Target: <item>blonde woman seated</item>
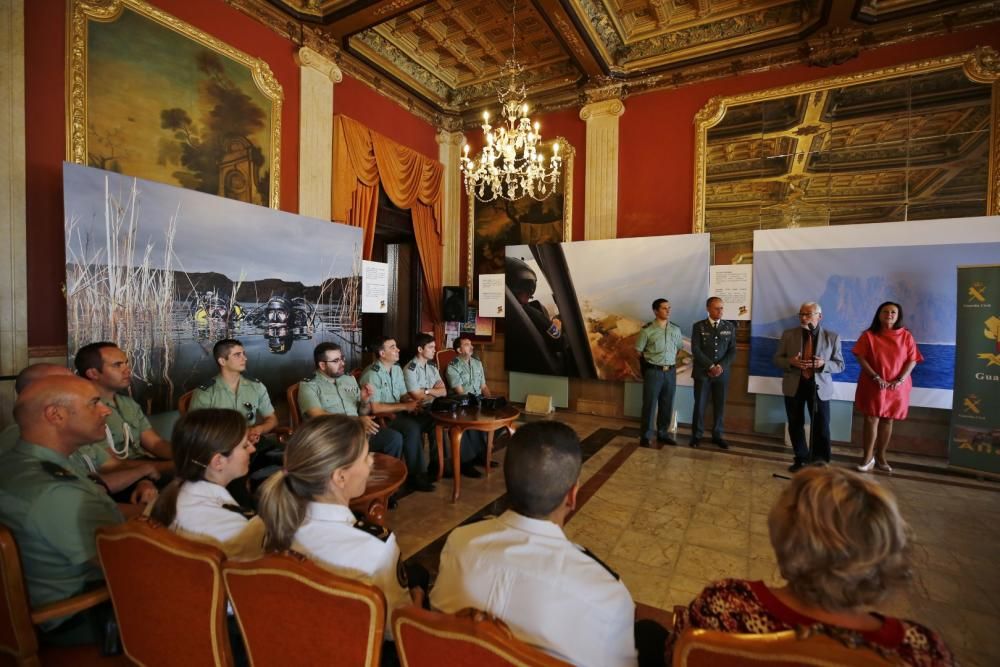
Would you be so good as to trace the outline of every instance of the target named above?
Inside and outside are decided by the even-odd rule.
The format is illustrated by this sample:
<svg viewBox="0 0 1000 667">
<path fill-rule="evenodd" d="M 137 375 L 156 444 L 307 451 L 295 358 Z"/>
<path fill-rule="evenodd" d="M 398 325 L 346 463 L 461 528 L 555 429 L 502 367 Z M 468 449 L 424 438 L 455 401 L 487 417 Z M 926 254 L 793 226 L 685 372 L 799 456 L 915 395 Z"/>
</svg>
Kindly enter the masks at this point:
<svg viewBox="0 0 1000 667">
<path fill-rule="evenodd" d="M 786 587 L 772 588 L 759 581 L 726 580 L 709 585 L 675 620 L 675 631 L 666 645 L 668 660 L 677 636 L 689 627 L 737 633 L 768 633 L 793 630 L 803 633 L 822 632 L 849 645 L 863 644 L 888 658 L 906 665 L 954 665 L 953 655 L 938 634 L 915 622 L 880 615 L 870 609 L 912 576 L 909 559 L 909 530 L 892 495 L 878 484 L 846 470 L 822 466 L 806 468 L 795 475 L 770 512 L 768 520 L 770 538 Z"/>
<path fill-rule="evenodd" d="M 312 418 L 297 430 L 286 446 L 284 469 L 269 478 L 262 487 L 258 511 L 266 529 L 264 547 L 269 553 L 292 549 L 318 562 L 337 574 L 376 586 L 385 594 L 388 614 L 397 607 L 423 602 L 424 593 L 415 580 L 413 588 L 408 588 L 408 575 L 401 563 L 396 537 L 387 528 L 355 519 L 348 502 L 364 493 L 372 465 L 364 424 L 355 418 L 342 415 L 325 415 Z M 426 570 L 418 578 L 426 579 Z"/>
<path fill-rule="evenodd" d="M 212 408 L 189 412 L 179 419 L 173 431 L 172 444 L 175 478 L 161 493 L 151 513 L 152 518 L 185 537 L 217 546 L 229 557 L 246 559 L 258 556 L 262 553 L 263 525 L 259 519 L 251 519 L 252 511 L 240 507 L 226 489 L 229 482 L 247 475 L 250 459 L 256 447 L 248 440 L 248 427 L 244 415 L 233 410 Z"/>
</svg>

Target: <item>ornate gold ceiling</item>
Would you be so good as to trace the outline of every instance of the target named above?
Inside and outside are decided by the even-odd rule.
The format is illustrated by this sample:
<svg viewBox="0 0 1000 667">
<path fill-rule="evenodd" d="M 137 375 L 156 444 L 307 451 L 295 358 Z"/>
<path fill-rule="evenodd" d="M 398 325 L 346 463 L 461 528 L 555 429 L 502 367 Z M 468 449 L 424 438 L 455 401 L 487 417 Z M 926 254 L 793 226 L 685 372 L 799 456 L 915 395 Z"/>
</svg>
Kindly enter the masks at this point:
<svg viewBox="0 0 1000 667">
<path fill-rule="evenodd" d="M 863 48 L 1000 21 L 1000 2 L 993 0 L 357 0 L 226 0 L 292 38 L 331 55 L 345 71 L 392 95 L 417 114 L 443 125 L 470 124 L 484 108 L 496 107 L 494 91 L 501 66 L 512 54 L 512 1 L 516 4 L 516 56 L 524 66 L 531 106 L 542 111 L 583 104 L 589 100 L 678 86 L 692 81 L 801 62 L 823 66 L 851 59 Z"/>
</svg>

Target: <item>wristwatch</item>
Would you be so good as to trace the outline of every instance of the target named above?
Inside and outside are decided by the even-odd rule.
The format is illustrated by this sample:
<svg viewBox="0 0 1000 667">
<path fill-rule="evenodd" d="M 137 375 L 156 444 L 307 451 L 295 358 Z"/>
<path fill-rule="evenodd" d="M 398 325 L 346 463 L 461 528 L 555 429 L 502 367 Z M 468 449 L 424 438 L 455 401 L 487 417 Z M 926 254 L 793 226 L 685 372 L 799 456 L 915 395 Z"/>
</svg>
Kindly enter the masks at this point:
<svg viewBox="0 0 1000 667">
<path fill-rule="evenodd" d="M 427 396 L 429 395 L 429 390 L 428 388 L 424 388 L 423 391 L 424 395 Z"/>
</svg>

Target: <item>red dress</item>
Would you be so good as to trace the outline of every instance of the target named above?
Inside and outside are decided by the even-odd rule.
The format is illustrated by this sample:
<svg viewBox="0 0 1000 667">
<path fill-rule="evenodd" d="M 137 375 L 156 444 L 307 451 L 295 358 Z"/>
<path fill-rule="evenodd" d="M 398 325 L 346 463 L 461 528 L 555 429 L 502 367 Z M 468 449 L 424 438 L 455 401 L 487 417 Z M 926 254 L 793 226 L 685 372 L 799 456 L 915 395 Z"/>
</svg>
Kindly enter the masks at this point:
<svg viewBox="0 0 1000 667">
<path fill-rule="evenodd" d="M 870 330 L 864 331 L 852 350 L 855 356 L 864 359 L 883 380 L 891 382 L 899 376 L 907 364 L 912 361 L 922 362 L 923 358 L 912 335 L 905 327 L 873 334 Z M 855 406 L 864 415 L 900 420 L 907 417 L 912 380 L 909 376 L 895 389 L 880 389 L 878 385 L 863 369 L 856 384 Z"/>
</svg>

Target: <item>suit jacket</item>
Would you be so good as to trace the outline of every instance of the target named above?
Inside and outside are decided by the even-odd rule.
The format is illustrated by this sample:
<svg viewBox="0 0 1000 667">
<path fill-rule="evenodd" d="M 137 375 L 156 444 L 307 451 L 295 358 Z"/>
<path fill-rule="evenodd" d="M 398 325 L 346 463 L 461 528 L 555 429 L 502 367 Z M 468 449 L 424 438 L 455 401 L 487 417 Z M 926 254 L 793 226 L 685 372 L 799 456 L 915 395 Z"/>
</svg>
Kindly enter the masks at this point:
<svg viewBox="0 0 1000 667">
<path fill-rule="evenodd" d="M 712 326 L 710 318 L 693 323 L 691 338 L 691 347 L 694 360 L 694 376 L 698 377 L 705 374 L 712 365 L 719 364 L 722 368 L 724 373 L 727 372 L 736 354 L 736 327 L 732 322 L 725 320 L 719 320 L 718 329 Z"/>
<path fill-rule="evenodd" d="M 814 355 L 825 360 L 824 366 L 815 373 L 819 399 L 824 401 L 832 398 L 834 392 L 832 374 L 843 372 L 845 364 L 841 349 L 841 342 L 838 334 L 820 327 L 816 333 Z M 773 358 L 774 364 L 783 370 L 782 390 L 785 396 L 795 396 L 802 370 L 790 365 L 790 360 L 802 352 L 802 330 L 799 326 L 783 331 L 777 351 Z"/>
</svg>

